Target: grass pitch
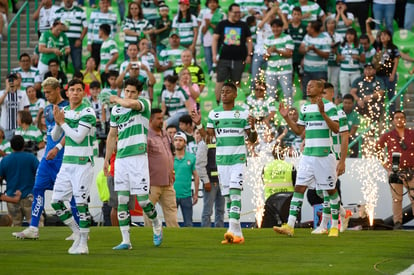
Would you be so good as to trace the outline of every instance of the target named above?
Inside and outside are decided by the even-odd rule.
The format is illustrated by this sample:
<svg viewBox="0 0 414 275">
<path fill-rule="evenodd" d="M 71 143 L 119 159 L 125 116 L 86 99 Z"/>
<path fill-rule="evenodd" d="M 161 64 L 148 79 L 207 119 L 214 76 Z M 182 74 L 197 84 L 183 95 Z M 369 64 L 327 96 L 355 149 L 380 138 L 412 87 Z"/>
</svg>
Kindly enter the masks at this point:
<svg viewBox="0 0 414 275">
<path fill-rule="evenodd" d="M 414 264 L 413 231 L 348 231 L 335 238 L 311 235 L 309 229 L 296 229 L 294 237 L 278 235 L 270 229 L 244 229 L 245 243 L 240 245 L 220 245 L 225 229 L 183 228 L 176 229 L 164 228 L 164 242 L 158 249 L 152 245 L 152 228 L 131 228 L 132 251 L 113 251 L 112 247 L 120 243 L 121 237 L 118 227 L 91 227 L 89 246 L 90 255 L 70 255 L 66 252 L 73 242 L 64 240 L 70 233 L 67 227 L 41 227 L 40 240 L 17 240 L 10 234 L 22 228 L 0 228 L 0 274 L 163 274 L 353 274 L 395 274 Z"/>
</svg>

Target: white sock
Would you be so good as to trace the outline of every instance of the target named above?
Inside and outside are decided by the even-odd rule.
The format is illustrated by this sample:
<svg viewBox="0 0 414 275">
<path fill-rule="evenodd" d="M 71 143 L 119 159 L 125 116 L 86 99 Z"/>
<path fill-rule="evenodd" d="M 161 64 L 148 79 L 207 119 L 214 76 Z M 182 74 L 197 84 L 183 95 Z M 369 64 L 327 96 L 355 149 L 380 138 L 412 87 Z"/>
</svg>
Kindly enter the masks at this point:
<svg viewBox="0 0 414 275">
<path fill-rule="evenodd" d="M 40 231 L 39 230 L 38 227 L 32 226 L 30 226 L 28 227 L 36 232 Z"/>
<path fill-rule="evenodd" d="M 297 218 L 295 216 L 291 215 L 289 215 L 287 224 L 291 227 L 294 228 L 295 226 L 295 225 Z"/>
<path fill-rule="evenodd" d="M 73 233 L 78 234 L 79 234 L 80 230 L 79 231 L 79 226 L 76 222 L 73 217 L 72 217 L 68 219 L 63 222 L 71 229 Z"/>
<path fill-rule="evenodd" d="M 128 226 L 124 226 L 120 227 L 120 228 L 122 236 L 122 243 L 126 244 L 130 244 L 131 243 L 130 240 L 130 227 Z"/>
<path fill-rule="evenodd" d="M 80 241 L 79 245 L 82 246 L 87 246 L 89 232 L 89 228 L 82 228 L 80 231 Z"/>
<path fill-rule="evenodd" d="M 322 215 L 322 220 L 320 224 L 320 226 L 321 226 L 325 229 L 327 229 L 329 221 L 331 217 L 332 216 L 324 213 Z"/>
</svg>

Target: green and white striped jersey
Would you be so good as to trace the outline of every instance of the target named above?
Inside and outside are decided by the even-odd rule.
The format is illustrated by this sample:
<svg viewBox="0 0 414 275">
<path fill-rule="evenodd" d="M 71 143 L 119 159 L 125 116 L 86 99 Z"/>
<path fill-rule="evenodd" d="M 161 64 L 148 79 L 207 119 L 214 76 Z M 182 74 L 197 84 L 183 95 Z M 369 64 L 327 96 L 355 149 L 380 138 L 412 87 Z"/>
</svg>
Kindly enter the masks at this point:
<svg viewBox="0 0 414 275">
<path fill-rule="evenodd" d="M 208 116 L 207 128 L 214 129 L 216 137 L 216 161 L 217 165 L 232 165 L 246 162 L 246 157 L 247 151 L 245 143 L 245 130 L 250 129 L 248 122 L 249 111 L 239 106 L 235 106 L 231 111 L 225 111 L 221 105 L 211 111 Z"/>
<path fill-rule="evenodd" d="M 155 28 L 149 23 L 149 21 L 145 19 L 141 19 L 135 20 L 131 18 L 125 18 L 125 22 L 122 27 L 122 31 L 129 30 L 136 32 L 141 34 L 140 35 L 139 37 L 125 34 L 125 41 L 124 48 L 128 48 L 129 44 L 138 44 L 139 40 L 145 37 L 145 34 L 142 32 L 148 30 Z"/>
<path fill-rule="evenodd" d="M 113 39 L 109 38 L 107 40 L 103 42 L 100 51 L 100 55 L 101 59 L 100 64 L 100 69 L 101 73 L 105 71 L 105 67 L 106 65 L 110 60 L 114 54 L 118 53 L 118 50 L 116 42 Z M 117 70 L 117 66 L 116 62 L 109 65 L 109 70 Z"/>
<path fill-rule="evenodd" d="M 158 5 L 155 4 L 153 0 L 143 0 L 141 5 L 142 7 L 142 12 L 146 20 L 156 20 L 160 18 L 160 17 L 158 14 Z"/>
<path fill-rule="evenodd" d="M 161 51 L 159 55 L 159 61 L 162 66 L 166 66 L 171 61 L 173 65 L 173 67 L 172 68 L 165 71 L 164 70 L 163 76 L 172 75 L 175 67 L 177 66 L 181 66 L 182 65 L 181 54 L 186 48 L 182 46 L 180 46 L 176 49 L 172 49 L 170 45 L 168 45 L 165 49 L 161 50 Z"/>
<path fill-rule="evenodd" d="M 166 89 L 163 90 L 161 95 L 161 99 L 163 103 L 165 103 L 166 106 L 170 117 L 177 113 L 178 112 L 185 111 L 186 109 L 185 102 L 190 98 L 187 94 L 182 88 L 177 85 L 173 93 Z"/>
<path fill-rule="evenodd" d="M 76 129 L 80 126 L 87 127 L 89 130 L 87 134 L 84 138 L 79 144 L 74 141 L 68 133 L 65 133 L 65 148 L 63 160 L 63 163 L 74 164 L 85 164 L 89 161 L 93 161 L 93 148 L 94 144 L 93 143 L 95 139 L 94 132 L 95 134 L 96 118 L 95 113 L 93 109 L 84 103 L 80 103 L 82 104 L 72 111 L 70 108 L 70 104 L 63 109 L 65 114 L 65 122 L 71 129 Z"/>
<path fill-rule="evenodd" d="M 272 52 L 267 62 L 267 69 L 265 73 L 275 75 L 292 74 L 292 57 L 288 58 L 284 57 L 277 53 Z M 289 49 L 293 51 L 294 49 L 294 43 L 290 35 L 282 33 L 277 39 L 272 35 L 265 40 L 264 45 L 266 49 L 275 46 L 279 50 L 283 50 Z"/>
<path fill-rule="evenodd" d="M 191 15 L 191 21 L 187 22 L 178 22 L 178 15 L 176 15 L 173 20 L 172 27 L 173 29 L 177 29 L 179 37 L 180 37 L 180 44 L 185 46 L 190 45 L 192 44 L 194 36 L 194 28 L 198 28 L 198 24 L 197 19 L 194 15 Z M 182 20 L 185 21 L 184 17 Z"/>
<path fill-rule="evenodd" d="M 64 24 L 68 27 L 68 31 L 64 32 L 70 40 L 79 39 L 84 28 L 87 28 L 87 22 L 86 15 L 85 11 L 81 8 L 77 6 L 73 6 L 69 9 L 62 7 L 57 10 L 55 14 L 54 20 L 58 19 Z"/>
<path fill-rule="evenodd" d="M 138 111 L 123 107 L 119 105 L 113 107 L 110 119 L 110 126 L 118 129 L 117 153 L 116 158 L 122 158 L 132 156 L 145 154 L 147 151 L 147 137 L 149 124 L 149 120 L 151 113 L 151 105 L 148 99 L 140 97 L 137 99 L 141 105 L 142 109 Z"/>
<path fill-rule="evenodd" d="M 39 73 L 38 69 L 34 67 L 30 67 L 30 68 L 27 72 L 25 71 L 20 67 L 12 69 L 12 72 L 20 74 L 22 78 L 21 85 L 21 87 L 26 88 L 29 86 L 33 86 L 34 84 L 38 82 L 42 82 L 43 80 L 39 74 Z"/>
<path fill-rule="evenodd" d="M 30 103 L 29 108 L 29 110 L 33 120 L 37 117 L 40 108 L 44 109 L 45 107 L 46 102 L 45 101 L 43 98 L 39 98 L 34 104 Z"/>
<path fill-rule="evenodd" d="M 304 71 L 309 72 L 314 72 L 327 71 L 327 67 L 328 59 L 325 59 L 316 54 L 315 51 L 309 51 L 305 54 L 304 61 Z M 313 45 L 321 51 L 330 53 L 331 49 L 331 44 L 332 40 L 328 34 L 323 32 L 316 37 L 312 37 L 308 33 L 304 38 L 303 42 L 306 47 Z"/>
<path fill-rule="evenodd" d="M 353 26 L 349 25 L 351 26 L 346 26 L 345 22 L 343 21 L 341 15 L 337 24 L 335 31 L 340 34 L 342 39 L 345 40 L 345 35 L 347 30 Z M 354 21 L 354 16 L 352 13 L 348 12 L 346 12 L 346 17 L 350 20 Z M 336 13 L 329 15 L 329 18 L 335 19 L 337 15 Z"/>
<path fill-rule="evenodd" d="M 311 1 L 307 1 L 307 5 L 300 5 L 299 0 L 298 2 L 290 7 L 290 14 L 292 14 L 293 8 L 296 6 L 300 7 L 303 15 L 309 13 L 311 14 L 311 16 L 307 18 L 303 18 L 302 21 L 303 22 L 306 24 L 307 24 L 311 21 L 317 20 L 319 18 L 323 16 L 324 16 L 325 13 L 317 3 Z"/>
<path fill-rule="evenodd" d="M 16 129 L 14 134 L 22 136 L 25 142 L 29 142 L 30 141 L 38 143 L 43 141 L 43 135 L 41 131 L 35 126 L 34 125 L 30 125 L 25 131 L 22 127 L 19 127 Z"/>
<path fill-rule="evenodd" d="M 102 24 L 106 24 L 110 25 L 111 29 L 110 36 L 112 39 L 116 36 L 115 35 L 117 28 L 117 14 L 110 10 L 106 13 L 101 12 L 100 9 L 93 11 L 90 16 L 88 28 L 88 45 L 92 44 L 93 43 L 97 43 L 101 44 L 103 42 L 101 38 L 99 38 L 99 28 Z"/>
<path fill-rule="evenodd" d="M 346 72 L 358 72 L 360 69 L 360 62 L 357 60 L 353 59 L 352 55 L 356 55 L 360 56 L 363 52 L 363 50 L 362 46 L 356 47 L 355 48 L 354 44 L 350 44 L 346 43 L 345 45 L 340 47 L 338 51 L 339 51 L 339 54 L 344 56 L 346 58 L 340 62 L 340 70 Z"/>
<path fill-rule="evenodd" d="M 339 122 L 339 132 L 337 133 L 332 133 L 334 152 L 337 160 L 339 160 L 341 156 L 341 141 L 342 143 L 341 137 L 341 133 L 349 131 L 347 117 L 345 113 L 341 108 L 337 107 L 337 110 Z"/>
<path fill-rule="evenodd" d="M 334 152 L 333 147 L 332 136 L 332 132 L 329 128 L 326 122 L 319 111 L 318 105 L 307 102 L 302 106 L 297 124 L 305 127 L 305 138 L 306 140 L 303 155 L 320 157 L 324 156 L 328 156 L 329 154 Z M 337 106 L 330 101 L 323 99 L 324 104 L 325 112 L 333 121 L 338 121 Z"/>
<path fill-rule="evenodd" d="M 262 13 L 265 8 L 263 1 L 264 0 L 235 0 L 234 2 L 240 5 L 240 11 L 247 15 L 250 15 L 249 12 L 251 10 Z"/>
</svg>

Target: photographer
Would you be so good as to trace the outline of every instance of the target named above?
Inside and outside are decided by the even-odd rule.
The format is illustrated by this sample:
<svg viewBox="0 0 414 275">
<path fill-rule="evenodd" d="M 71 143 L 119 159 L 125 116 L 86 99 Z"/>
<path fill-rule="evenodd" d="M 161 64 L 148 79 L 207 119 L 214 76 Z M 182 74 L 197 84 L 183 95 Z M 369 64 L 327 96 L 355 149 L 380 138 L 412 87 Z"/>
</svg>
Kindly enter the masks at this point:
<svg viewBox="0 0 414 275">
<path fill-rule="evenodd" d="M 401 111 L 395 111 L 393 118 L 394 129 L 382 135 L 376 145 L 378 151 L 382 151 L 387 146 L 388 158 L 383 167 L 388 171 L 393 204 L 393 213 L 394 229 L 400 229 L 402 226 L 402 211 L 403 189 L 403 185 L 407 188 L 412 207 L 414 214 L 414 160 L 413 156 L 414 152 L 414 130 L 406 129 L 406 114 Z"/>
</svg>

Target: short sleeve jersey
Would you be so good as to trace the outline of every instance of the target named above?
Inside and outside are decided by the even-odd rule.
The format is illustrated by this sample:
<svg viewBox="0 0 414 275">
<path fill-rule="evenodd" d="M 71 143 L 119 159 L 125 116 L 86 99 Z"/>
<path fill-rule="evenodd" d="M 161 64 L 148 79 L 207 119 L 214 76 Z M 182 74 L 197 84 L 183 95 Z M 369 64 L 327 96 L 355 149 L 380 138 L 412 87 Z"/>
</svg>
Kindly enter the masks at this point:
<svg viewBox="0 0 414 275">
<path fill-rule="evenodd" d="M 117 153 L 116 158 L 122 158 L 132 156 L 145 154 L 147 151 L 147 139 L 149 123 L 149 119 L 151 114 L 151 106 L 149 101 L 145 98 L 140 97 L 137 99 L 141 106 L 141 110 L 135 110 L 118 105 L 112 108 L 110 120 L 110 126 L 118 129 Z"/>
<path fill-rule="evenodd" d="M 246 162 L 246 157 L 245 130 L 250 129 L 248 122 L 249 111 L 239 106 L 235 106 L 231 111 L 225 111 L 221 105 L 211 111 L 208 116 L 207 128 L 214 129 L 216 138 L 216 161 L 217 165 L 233 165 Z"/>
<path fill-rule="evenodd" d="M 309 101 L 302 106 L 297 124 L 305 127 L 305 138 L 306 140 L 303 155 L 321 157 L 326 156 L 334 152 L 333 147 L 332 136 L 332 132 L 323 118 L 320 112 L 317 104 L 311 104 Z M 322 99 L 324 103 L 325 108 L 325 112 L 333 121 L 338 121 L 337 107 L 333 103 L 326 100 Z"/>
</svg>

